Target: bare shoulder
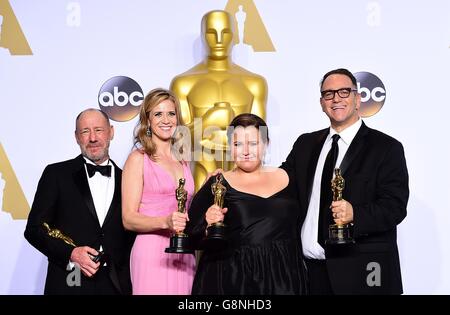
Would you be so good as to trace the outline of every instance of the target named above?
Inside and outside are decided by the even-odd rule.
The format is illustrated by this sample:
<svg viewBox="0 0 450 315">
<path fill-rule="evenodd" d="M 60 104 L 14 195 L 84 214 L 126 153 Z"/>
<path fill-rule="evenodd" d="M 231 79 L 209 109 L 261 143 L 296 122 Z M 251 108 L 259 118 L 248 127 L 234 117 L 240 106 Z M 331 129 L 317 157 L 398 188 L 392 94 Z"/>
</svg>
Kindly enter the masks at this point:
<svg viewBox="0 0 450 315">
<path fill-rule="evenodd" d="M 264 166 L 263 170 L 265 171 L 263 172 L 266 172 L 271 175 L 276 175 L 280 174 L 280 168 L 272 166 Z"/>
<path fill-rule="evenodd" d="M 287 175 L 286 171 L 278 167 L 266 166 L 268 167 L 264 167 L 264 171 L 267 172 L 267 176 L 268 176 L 273 180 L 277 182 L 288 182 L 289 180 L 288 173 Z"/>
<path fill-rule="evenodd" d="M 129 155 L 126 161 L 125 166 L 126 167 L 132 167 L 140 165 L 142 165 L 144 158 L 144 151 L 140 150 L 141 149 L 137 149 L 132 152 Z"/>
<path fill-rule="evenodd" d="M 143 160 L 145 152 L 143 150 L 139 149 L 136 149 L 134 150 L 130 153 L 129 158 L 132 159 Z"/>
</svg>

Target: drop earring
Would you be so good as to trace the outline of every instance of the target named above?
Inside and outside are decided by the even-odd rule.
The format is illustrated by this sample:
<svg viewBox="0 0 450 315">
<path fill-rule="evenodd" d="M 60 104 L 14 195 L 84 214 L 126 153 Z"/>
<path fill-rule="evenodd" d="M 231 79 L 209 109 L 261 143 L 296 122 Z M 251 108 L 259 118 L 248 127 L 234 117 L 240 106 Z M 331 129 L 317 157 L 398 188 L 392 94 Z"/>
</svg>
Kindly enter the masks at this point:
<svg viewBox="0 0 450 315">
<path fill-rule="evenodd" d="M 146 131 L 146 135 L 150 137 L 152 136 L 152 132 L 150 128 L 150 126 L 148 126 Z"/>
</svg>

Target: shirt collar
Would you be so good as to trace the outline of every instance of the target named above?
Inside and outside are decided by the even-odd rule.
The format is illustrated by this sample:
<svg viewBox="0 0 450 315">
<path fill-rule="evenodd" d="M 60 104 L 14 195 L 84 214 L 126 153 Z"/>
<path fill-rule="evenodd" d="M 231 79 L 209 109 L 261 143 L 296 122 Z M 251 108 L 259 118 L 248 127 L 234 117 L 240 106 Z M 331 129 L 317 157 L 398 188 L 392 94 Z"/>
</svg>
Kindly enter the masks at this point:
<svg viewBox="0 0 450 315">
<path fill-rule="evenodd" d="M 98 164 L 96 164 L 84 156 L 82 157 L 84 158 L 86 163 L 89 164 L 96 165 Z M 110 159 L 107 159 L 107 160 L 100 164 L 99 165 L 101 166 L 110 165 Z"/>
<path fill-rule="evenodd" d="M 360 117 L 356 122 L 339 133 L 337 133 L 331 126 L 330 128 L 330 132 L 327 138 L 327 141 L 330 141 L 331 137 L 335 134 L 339 134 L 342 140 L 346 145 L 350 145 L 350 144 L 356 135 L 358 131 L 362 125 L 362 120 Z"/>
</svg>

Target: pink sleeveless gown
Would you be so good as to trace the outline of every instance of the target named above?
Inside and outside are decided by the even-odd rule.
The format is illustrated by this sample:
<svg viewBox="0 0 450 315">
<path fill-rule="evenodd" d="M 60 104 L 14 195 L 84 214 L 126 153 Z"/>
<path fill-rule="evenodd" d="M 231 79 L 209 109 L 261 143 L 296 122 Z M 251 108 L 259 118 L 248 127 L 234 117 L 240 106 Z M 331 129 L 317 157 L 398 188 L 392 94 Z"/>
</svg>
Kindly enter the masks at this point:
<svg viewBox="0 0 450 315">
<path fill-rule="evenodd" d="M 166 229 L 144 234 L 138 234 L 132 249 L 130 263 L 133 294 L 138 295 L 142 294 L 161 295 L 187 295 L 191 293 L 192 284 L 195 271 L 195 257 L 191 254 L 179 254 L 165 253 L 165 248 L 169 246 L 170 232 Z M 144 184 L 142 198 L 139 212 L 149 216 L 165 216 L 177 209 L 177 201 L 175 195 L 175 191 L 177 187 L 172 176 L 167 173 L 163 168 L 151 160 L 148 156 L 144 153 Z M 188 199 L 185 206 L 188 210 L 194 193 L 194 183 L 188 164 L 183 165 L 184 176 L 186 180 L 185 187 L 188 193 Z"/>
</svg>

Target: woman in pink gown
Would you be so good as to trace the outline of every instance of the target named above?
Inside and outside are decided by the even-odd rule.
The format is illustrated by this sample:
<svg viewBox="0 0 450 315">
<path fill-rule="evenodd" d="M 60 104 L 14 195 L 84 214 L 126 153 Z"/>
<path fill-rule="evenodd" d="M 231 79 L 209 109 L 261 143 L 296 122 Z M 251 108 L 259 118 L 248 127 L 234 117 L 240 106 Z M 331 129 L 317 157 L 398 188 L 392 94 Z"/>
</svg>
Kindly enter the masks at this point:
<svg viewBox="0 0 450 315">
<path fill-rule="evenodd" d="M 190 294 L 195 270 L 195 257 L 191 254 L 179 254 L 165 253 L 171 234 L 184 230 L 188 217 L 187 213 L 178 212 L 175 192 L 180 178 L 186 179 L 185 188 L 188 193 L 186 208 L 188 210 L 194 191 L 194 183 L 188 164 L 183 158 L 182 146 L 174 145 L 177 134 L 177 128 L 180 124 L 180 113 L 178 100 L 170 91 L 162 89 L 156 89 L 149 92 L 141 107 L 139 123 L 135 131 L 135 144 L 137 148 L 129 156 L 125 164 L 122 177 L 122 217 L 125 228 L 138 233 L 131 254 L 130 265 L 133 294 L 156 294 L 161 295 Z"/>
</svg>

